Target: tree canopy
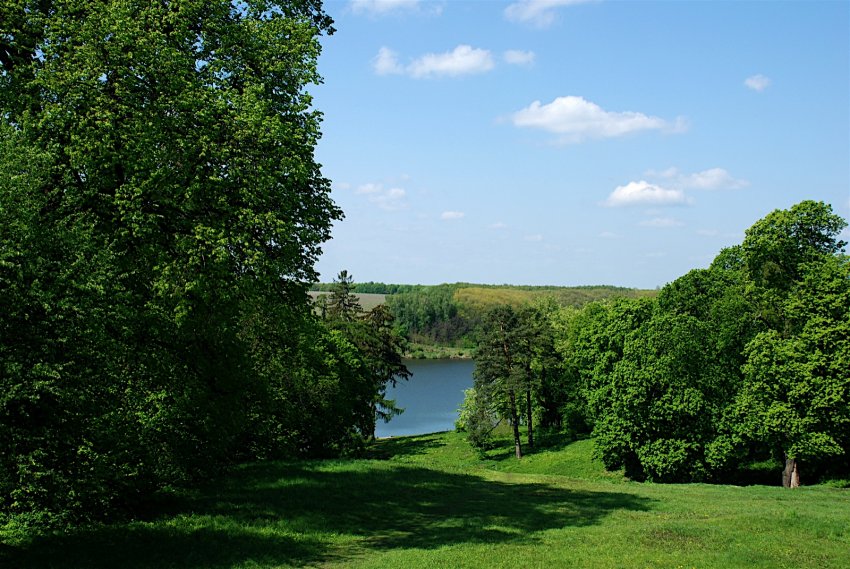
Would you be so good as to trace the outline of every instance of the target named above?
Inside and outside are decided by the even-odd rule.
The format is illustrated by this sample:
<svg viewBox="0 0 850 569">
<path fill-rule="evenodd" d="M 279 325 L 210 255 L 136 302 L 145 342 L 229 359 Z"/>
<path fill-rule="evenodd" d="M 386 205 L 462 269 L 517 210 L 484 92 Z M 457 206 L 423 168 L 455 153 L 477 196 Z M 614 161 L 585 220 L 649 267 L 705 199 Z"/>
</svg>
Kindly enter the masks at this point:
<svg viewBox="0 0 850 569">
<path fill-rule="evenodd" d="M 350 410 L 362 402 L 371 409 L 379 386 L 355 382 L 364 349 L 314 318 L 305 290 L 317 278 L 313 265 L 341 212 L 330 198 L 330 186 L 314 157 L 321 115 L 313 106 L 308 87 L 321 81 L 316 68 L 321 36 L 335 31 L 319 1 L 191 1 L 175 3 L 19 0 L 0 5 L 0 405 L 0 513 L 34 525 L 64 523 L 129 507 L 164 485 L 185 483 L 244 458 L 344 452 L 357 447 L 368 426 Z"/>
<path fill-rule="evenodd" d="M 593 427 L 598 454 L 609 469 L 624 467 L 628 476 L 663 481 L 736 481 L 747 464 L 770 459 L 786 464 L 785 485 L 798 485 L 802 464 L 814 478 L 828 473 L 847 473 L 850 454 L 847 435 L 850 410 L 850 366 L 846 365 L 850 335 L 850 275 L 839 234 L 847 224 L 826 204 L 807 200 L 788 209 L 774 211 L 748 229 L 742 245 L 722 250 L 708 269 L 694 270 L 663 287 L 656 300 L 624 300 L 590 304 L 580 311 L 566 311 L 557 317 L 555 345 L 565 362 L 565 368 L 577 372 L 588 421 Z"/>
</svg>

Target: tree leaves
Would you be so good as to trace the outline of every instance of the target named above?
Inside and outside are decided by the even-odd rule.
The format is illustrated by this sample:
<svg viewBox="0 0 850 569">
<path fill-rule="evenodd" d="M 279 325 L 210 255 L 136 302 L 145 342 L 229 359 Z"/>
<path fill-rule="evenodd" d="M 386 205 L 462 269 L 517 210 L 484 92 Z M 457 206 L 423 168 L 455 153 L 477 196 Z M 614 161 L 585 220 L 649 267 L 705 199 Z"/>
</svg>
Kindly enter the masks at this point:
<svg viewBox="0 0 850 569">
<path fill-rule="evenodd" d="M 694 270 L 661 289 L 656 303 L 627 301 L 593 304 L 562 317 L 556 344 L 570 367 L 579 374 L 589 417 L 593 421 L 598 453 L 608 468 L 625 467 L 629 476 L 664 481 L 733 480 L 739 463 L 772 458 L 794 460 L 796 467 L 815 476 L 832 471 L 846 476 L 850 463 L 850 262 L 841 252 L 845 244 L 836 237 L 847 224 L 824 203 L 805 201 L 787 210 L 776 210 L 748 229 L 743 245 L 722 250 L 708 270 Z"/>
<path fill-rule="evenodd" d="M 101 516 L 164 485 L 182 483 L 214 471 L 237 459 L 268 452 L 274 443 L 291 452 L 337 450 L 350 443 L 351 420 L 314 437 L 285 438 L 279 427 L 318 423 L 349 397 L 370 397 L 344 388 L 350 368 L 326 361 L 345 362 L 347 346 L 314 327 L 304 290 L 315 277 L 314 264 L 334 220 L 341 217 L 314 157 L 320 118 L 306 89 L 320 80 L 316 67 L 320 34 L 333 31 L 319 2 L 101 2 L 96 1 L 8 2 L 0 9 L 0 231 L 0 387 L 0 445 L 0 510 L 14 515 L 67 521 Z M 315 422 L 300 420 L 292 409 L 302 403 L 316 412 Z M 310 398 L 310 385 L 330 396 L 327 408 Z"/>
</svg>

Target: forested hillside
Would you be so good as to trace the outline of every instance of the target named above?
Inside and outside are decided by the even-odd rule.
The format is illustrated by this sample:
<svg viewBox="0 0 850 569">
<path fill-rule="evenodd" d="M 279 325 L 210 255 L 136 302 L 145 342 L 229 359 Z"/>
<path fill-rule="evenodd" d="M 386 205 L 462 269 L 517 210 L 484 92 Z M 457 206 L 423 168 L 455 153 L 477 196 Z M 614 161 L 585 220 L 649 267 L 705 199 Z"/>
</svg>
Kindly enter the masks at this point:
<svg viewBox="0 0 850 569">
<path fill-rule="evenodd" d="M 483 319 L 488 310 L 499 305 L 518 307 L 541 303 L 553 306 L 578 307 L 590 302 L 607 298 L 641 298 L 654 296 L 658 292 L 610 286 L 583 286 L 573 287 L 551 286 L 488 285 L 464 283 L 429 285 L 391 284 L 368 282 L 351 284 L 353 292 L 360 294 L 363 303 L 374 303 L 379 301 L 378 294 L 385 295 L 384 300 L 395 319 L 395 326 L 414 344 L 475 348 L 481 336 Z M 311 286 L 311 293 L 315 296 L 334 287 L 334 283 L 319 283 Z"/>
</svg>

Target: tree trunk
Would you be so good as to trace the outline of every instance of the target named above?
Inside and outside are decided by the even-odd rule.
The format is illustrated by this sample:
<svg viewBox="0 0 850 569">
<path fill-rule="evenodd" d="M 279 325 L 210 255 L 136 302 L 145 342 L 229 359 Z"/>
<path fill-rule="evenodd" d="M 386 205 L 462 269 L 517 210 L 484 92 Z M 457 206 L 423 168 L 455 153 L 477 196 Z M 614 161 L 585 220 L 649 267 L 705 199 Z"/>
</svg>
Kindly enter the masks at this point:
<svg viewBox="0 0 850 569">
<path fill-rule="evenodd" d="M 519 419 L 517 409 L 515 389 L 511 388 L 509 392 L 511 411 L 511 416 L 515 445 L 515 452 L 517 460 L 522 458 L 522 453 L 521 440 L 519 430 Z"/>
<path fill-rule="evenodd" d="M 531 449 L 534 447 L 533 424 L 532 401 L 532 397 L 531 390 L 530 388 L 526 390 L 526 416 L 528 431 L 528 445 Z"/>
<path fill-rule="evenodd" d="M 787 488 L 796 488 L 800 486 L 799 469 L 796 459 L 786 457 L 786 463 L 783 472 L 783 486 Z"/>
</svg>

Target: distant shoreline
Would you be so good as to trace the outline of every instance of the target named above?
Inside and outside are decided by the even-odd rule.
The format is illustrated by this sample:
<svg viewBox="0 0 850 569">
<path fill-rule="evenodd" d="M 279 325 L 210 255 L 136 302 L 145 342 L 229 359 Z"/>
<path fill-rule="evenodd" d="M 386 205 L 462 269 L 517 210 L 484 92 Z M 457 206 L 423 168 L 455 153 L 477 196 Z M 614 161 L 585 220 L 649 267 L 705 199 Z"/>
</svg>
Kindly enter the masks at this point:
<svg viewBox="0 0 850 569">
<path fill-rule="evenodd" d="M 403 358 L 414 360 L 448 359 L 465 360 L 469 360 L 474 358 L 474 348 L 459 348 L 446 346 L 412 343 L 405 353 Z"/>
</svg>

